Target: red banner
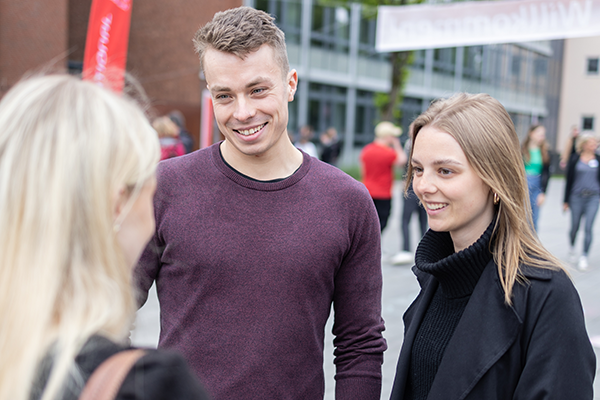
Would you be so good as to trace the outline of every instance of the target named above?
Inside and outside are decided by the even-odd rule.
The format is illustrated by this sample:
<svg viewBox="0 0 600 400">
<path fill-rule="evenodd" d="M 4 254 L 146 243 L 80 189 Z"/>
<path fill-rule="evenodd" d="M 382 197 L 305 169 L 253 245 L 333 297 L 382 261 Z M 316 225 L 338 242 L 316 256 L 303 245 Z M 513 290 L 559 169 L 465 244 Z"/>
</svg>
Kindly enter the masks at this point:
<svg viewBox="0 0 600 400">
<path fill-rule="evenodd" d="M 83 78 L 89 80 L 118 92 L 122 90 L 124 82 L 131 15 L 131 6 L 132 0 L 93 0 L 90 13 L 83 65 Z"/>
<path fill-rule="evenodd" d="M 209 90 L 204 90 L 202 94 L 202 100 L 201 123 L 199 148 L 205 148 L 213 144 L 213 125 L 214 117 L 212 99 Z"/>
</svg>

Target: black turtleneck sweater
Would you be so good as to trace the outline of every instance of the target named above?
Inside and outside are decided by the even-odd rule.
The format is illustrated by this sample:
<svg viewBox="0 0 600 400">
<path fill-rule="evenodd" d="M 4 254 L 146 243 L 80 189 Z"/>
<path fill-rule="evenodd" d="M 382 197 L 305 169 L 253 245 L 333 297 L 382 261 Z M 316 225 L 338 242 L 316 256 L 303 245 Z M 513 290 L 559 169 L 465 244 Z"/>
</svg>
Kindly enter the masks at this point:
<svg viewBox="0 0 600 400">
<path fill-rule="evenodd" d="M 433 382 L 447 345 L 451 338 L 474 289 L 483 271 L 493 256 L 489 249 L 489 245 L 494 223 L 494 220 L 479 239 L 469 247 L 455 254 L 453 242 L 448 232 L 436 232 L 429 230 L 421 241 L 416 251 L 415 264 L 420 271 L 433 275 L 440 283 L 420 326 L 412 347 L 410 369 L 405 399 L 416 400 L 426 399 Z"/>
</svg>

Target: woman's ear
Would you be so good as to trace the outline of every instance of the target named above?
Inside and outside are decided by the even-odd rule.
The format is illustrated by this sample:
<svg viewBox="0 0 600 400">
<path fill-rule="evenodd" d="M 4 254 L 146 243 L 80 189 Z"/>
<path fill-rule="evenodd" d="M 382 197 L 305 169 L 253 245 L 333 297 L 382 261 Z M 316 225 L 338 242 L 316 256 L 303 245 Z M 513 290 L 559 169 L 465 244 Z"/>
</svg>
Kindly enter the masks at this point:
<svg viewBox="0 0 600 400">
<path fill-rule="evenodd" d="M 120 225 L 122 221 L 122 217 L 121 216 L 126 205 L 129 197 L 129 193 L 125 186 L 121 186 L 113 195 L 113 224 L 115 231 L 120 230 Z"/>
</svg>

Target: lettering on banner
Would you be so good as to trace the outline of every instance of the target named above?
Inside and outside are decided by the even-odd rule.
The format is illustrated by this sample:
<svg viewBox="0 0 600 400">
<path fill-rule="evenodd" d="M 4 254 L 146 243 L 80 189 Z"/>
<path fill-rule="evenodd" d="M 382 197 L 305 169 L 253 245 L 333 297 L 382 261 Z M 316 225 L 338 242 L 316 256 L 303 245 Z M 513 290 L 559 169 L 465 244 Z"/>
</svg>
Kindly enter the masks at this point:
<svg viewBox="0 0 600 400">
<path fill-rule="evenodd" d="M 586 0 L 584 6 L 578 1 L 572 1 L 566 6 L 562 2 L 534 4 L 529 7 L 521 6 L 518 13 L 507 14 L 503 13 L 497 14 L 492 17 L 486 16 L 480 16 L 460 18 L 431 20 L 426 19 L 414 21 L 402 22 L 395 27 L 398 33 L 415 38 L 425 33 L 446 36 L 455 36 L 459 35 L 476 36 L 483 34 L 511 32 L 536 31 L 540 29 L 557 29 L 562 27 L 569 28 L 576 26 L 588 26 L 590 22 L 592 1 Z"/>
<path fill-rule="evenodd" d="M 111 0 L 114 4 L 122 10 L 124 11 L 128 11 L 131 7 L 131 1 L 133 0 Z"/>
<path fill-rule="evenodd" d="M 382 24 L 385 28 L 378 32 L 377 47 L 381 50 L 392 50 L 397 43 L 399 48 L 415 46 L 427 46 L 426 42 L 432 42 L 431 47 L 446 43 L 455 45 L 467 45 L 478 37 L 482 43 L 517 40 L 522 37 L 528 37 L 524 40 L 540 40 L 556 36 L 558 32 L 564 32 L 565 37 L 594 29 L 593 18 L 598 12 L 593 0 L 560 0 L 556 1 L 530 2 L 517 6 L 511 1 L 503 8 L 497 8 L 495 12 L 483 10 L 462 16 L 456 10 L 454 15 L 443 16 L 442 11 L 429 12 L 429 16 L 423 12 L 416 13 L 419 6 L 411 6 L 401 13 L 401 7 L 387 7 L 391 13 L 381 15 L 377 25 Z M 393 8 L 398 8 L 398 11 L 391 12 Z"/>
<path fill-rule="evenodd" d="M 108 46 L 110 39 L 110 31 L 113 19 L 112 12 L 101 19 L 100 34 L 97 47 L 96 58 L 96 66 L 93 80 L 102 86 L 105 79 L 104 73 L 108 62 Z"/>
</svg>

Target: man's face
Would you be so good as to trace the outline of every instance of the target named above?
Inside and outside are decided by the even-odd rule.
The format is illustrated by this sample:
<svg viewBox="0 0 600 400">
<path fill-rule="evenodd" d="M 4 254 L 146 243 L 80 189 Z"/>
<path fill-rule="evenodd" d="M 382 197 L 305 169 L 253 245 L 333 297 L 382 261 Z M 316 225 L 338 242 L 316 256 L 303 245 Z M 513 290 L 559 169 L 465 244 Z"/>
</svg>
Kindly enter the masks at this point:
<svg viewBox="0 0 600 400">
<path fill-rule="evenodd" d="M 273 49 L 268 45 L 263 45 L 256 51 L 241 59 L 235 55 L 212 49 L 206 51 L 203 64 L 206 79 L 213 101 L 215 117 L 221 133 L 225 136 L 227 144 L 227 152 L 234 152 L 237 159 L 252 161 L 255 156 L 269 156 L 277 153 L 289 139 L 287 135 L 288 111 L 288 102 L 292 101 L 297 87 L 297 75 L 295 71 L 284 74 L 275 59 Z"/>
</svg>

